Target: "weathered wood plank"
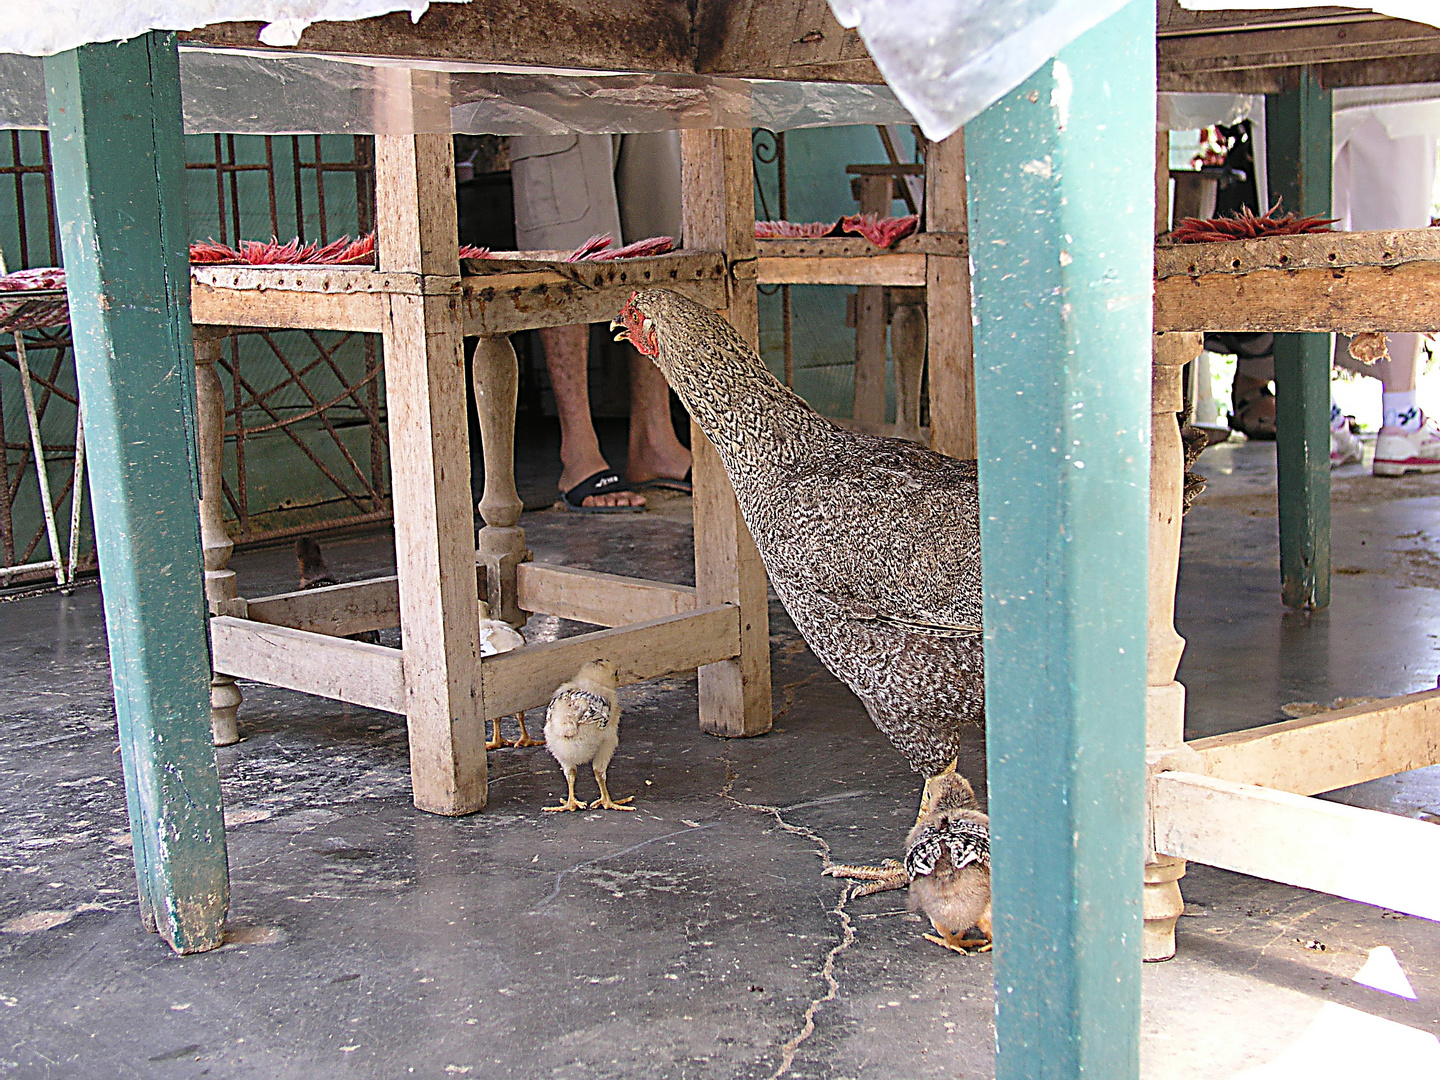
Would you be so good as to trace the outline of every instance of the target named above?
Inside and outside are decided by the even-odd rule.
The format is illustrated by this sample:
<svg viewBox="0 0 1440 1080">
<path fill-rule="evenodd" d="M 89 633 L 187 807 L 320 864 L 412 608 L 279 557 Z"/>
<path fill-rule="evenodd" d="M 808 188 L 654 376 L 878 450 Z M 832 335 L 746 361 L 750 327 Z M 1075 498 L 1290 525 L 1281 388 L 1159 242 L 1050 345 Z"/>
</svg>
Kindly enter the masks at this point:
<svg viewBox="0 0 1440 1080">
<path fill-rule="evenodd" d="M 486 798 L 486 758 L 479 673 L 478 616 L 466 394 L 459 295 L 388 295 L 384 343 L 397 564 L 413 795 L 417 808 L 449 816 L 482 809 Z M 381 271 L 459 276 L 452 138 L 448 135 L 376 135 L 377 245 Z M 417 100 L 432 73 L 411 71 Z"/>
<path fill-rule="evenodd" d="M 398 577 L 389 576 L 344 584 L 296 591 L 246 600 L 245 617 L 252 621 L 334 636 L 343 636 L 398 626 L 400 618 Z"/>
<path fill-rule="evenodd" d="M 695 71 L 708 74 L 749 75 L 762 78 L 810 80 L 876 84 L 884 82 L 856 31 L 841 27 L 824 0 L 804 0 L 786 9 L 757 0 L 702 0 L 695 12 L 694 23 L 696 44 Z"/>
<path fill-rule="evenodd" d="M 1335 270 L 1356 267 L 1392 267 L 1410 263 L 1440 263 L 1440 229 L 1426 229 L 1344 232 L 1328 232 L 1215 243 L 1157 245 L 1155 260 L 1156 279 L 1164 279 L 1176 276 L 1229 275 L 1249 274 L 1257 270 Z"/>
<path fill-rule="evenodd" d="M 297 49 L 309 52 L 519 64 L 566 68 L 685 72 L 694 70 L 689 11 L 683 0 L 529 0 L 519 4 L 434 3 L 415 23 L 405 11 L 362 20 L 314 23 L 304 31 Z M 261 22 L 215 23 L 182 36 L 190 42 L 255 49 Z"/>
<path fill-rule="evenodd" d="M 726 304 L 727 266 L 725 256 L 715 251 L 694 251 L 643 259 L 583 264 L 557 264 L 554 268 L 524 273 L 463 277 L 461 307 L 467 336 L 497 335 L 526 329 L 602 321 L 609 322 L 637 289 L 660 286 L 675 290 L 709 307 L 720 308 Z"/>
<path fill-rule="evenodd" d="M 645 622 L 693 611 L 698 605 L 695 588 L 537 562 L 521 563 L 517 569 L 520 606 L 527 611 L 552 615 L 600 626 L 613 627 Z"/>
<path fill-rule="evenodd" d="M 742 517 L 726 472 L 712 444 L 692 419 L 691 426 L 694 490 L 694 543 L 698 602 L 703 605 L 734 604 L 740 608 L 740 645 L 737 656 L 702 668 L 699 674 L 700 722 L 702 729 L 722 736 L 750 736 L 768 731 L 772 725 L 767 580 L 763 563 Z M 758 304 L 755 277 L 754 213 L 750 134 L 747 130 L 682 132 L 682 215 L 685 240 L 698 248 L 725 251 L 733 270 L 726 318 L 758 350 Z"/>
<path fill-rule="evenodd" d="M 279 289 L 236 289 L 195 281 L 190 289 L 194 323 L 200 325 L 276 328 L 301 328 L 376 333 L 383 329 L 386 299 L 383 293 L 363 291 L 322 293 Z"/>
<path fill-rule="evenodd" d="M 1243 784 L 1251 784 L 1302 795 L 1312 795 L 1440 763 L 1440 690 L 1433 690 L 1193 741 L 1187 745 L 1199 755 L 1206 775 Z"/>
<path fill-rule="evenodd" d="M 925 286 L 925 255 L 921 254 L 878 253 L 864 256 L 760 256 L 757 260 L 758 282 L 762 284 L 814 284 L 864 286 Z"/>
<path fill-rule="evenodd" d="M 1245 874 L 1342 897 L 1433 920 L 1440 920 L 1440 829 L 1433 824 L 1260 787 L 1183 772 L 1165 772 L 1152 779 L 1152 825 L 1156 849 L 1170 855 Z"/>
<path fill-rule="evenodd" d="M 597 659 L 608 659 L 617 666 L 621 685 L 722 661 L 737 654 L 741 647 L 740 612 L 734 605 L 717 605 L 674 616 L 533 645 L 482 659 L 486 719 L 545 706 L 556 688 L 574 676 L 584 664 Z"/>
<path fill-rule="evenodd" d="M 977 457 L 975 402 L 974 334 L 971 299 L 970 262 L 967 254 L 947 256 L 935 251 L 927 257 L 925 275 L 927 294 L 927 360 L 929 368 L 930 446 L 935 450 L 963 460 Z M 952 235 L 966 235 L 969 229 L 965 150 L 964 129 L 938 143 L 928 143 L 925 203 L 926 229 Z"/>
<path fill-rule="evenodd" d="M 76 369 L 89 454 L 90 483 L 121 751 L 142 921 L 182 954 L 221 946 L 230 890 L 219 780 L 211 742 L 209 661 L 206 645 L 195 443 L 197 400 L 186 272 L 185 165 L 178 58 L 174 35 L 154 31 L 124 42 L 89 45 L 44 59 L 57 214 L 68 281 Z"/>
<path fill-rule="evenodd" d="M 393 649 L 309 631 L 220 615 L 209 621 L 215 670 L 236 678 L 242 678 L 322 696 L 326 698 L 400 714 L 407 712 L 403 652 Z"/>
<path fill-rule="evenodd" d="M 1415 262 L 1392 267 L 1352 267 L 1341 270 L 1259 270 L 1244 274 L 1207 274 L 1196 278 L 1171 276 L 1155 282 L 1155 330 L 1283 332 L 1313 331 L 1353 334 L 1370 331 L 1430 332 L 1440 326 L 1440 263 Z"/>
<path fill-rule="evenodd" d="M 963 256 L 968 254 L 967 239 L 963 232 L 931 232 L 915 233 L 898 241 L 891 249 L 881 248 L 860 237 L 826 237 L 802 239 L 759 239 L 755 241 L 758 257 L 842 257 L 885 256 L 899 254 L 929 254 Z"/>
</svg>

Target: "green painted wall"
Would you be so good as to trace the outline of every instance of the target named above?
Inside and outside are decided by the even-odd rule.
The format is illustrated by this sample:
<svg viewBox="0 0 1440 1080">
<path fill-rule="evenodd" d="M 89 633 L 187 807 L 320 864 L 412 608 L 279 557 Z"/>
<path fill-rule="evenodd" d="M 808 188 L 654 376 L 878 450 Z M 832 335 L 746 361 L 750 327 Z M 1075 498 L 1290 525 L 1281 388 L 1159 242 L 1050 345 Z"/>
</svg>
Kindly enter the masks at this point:
<svg viewBox="0 0 1440 1080">
<path fill-rule="evenodd" d="M 796 286 L 791 288 L 793 354 L 796 391 L 824 415 L 849 417 L 853 395 L 854 330 L 845 326 L 847 298 L 855 290 L 839 286 Z M 851 194 L 847 165 L 884 163 L 887 158 L 876 127 L 865 125 L 786 132 L 787 218 L 794 222 L 830 221 L 858 211 L 858 205 Z M 759 307 L 761 354 L 777 377 L 783 375 L 784 362 L 782 301 L 777 289 L 769 296 L 762 290 Z M 756 216 L 778 216 L 779 199 L 776 165 L 757 162 Z M 914 140 L 907 129 L 896 149 L 905 161 L 914 159 Z M 894 420 L 893 383 L 887 390 L 887 416 Z M 891 213 L 906 214 L 905 204 L 897 200 Z"/>
</svg>

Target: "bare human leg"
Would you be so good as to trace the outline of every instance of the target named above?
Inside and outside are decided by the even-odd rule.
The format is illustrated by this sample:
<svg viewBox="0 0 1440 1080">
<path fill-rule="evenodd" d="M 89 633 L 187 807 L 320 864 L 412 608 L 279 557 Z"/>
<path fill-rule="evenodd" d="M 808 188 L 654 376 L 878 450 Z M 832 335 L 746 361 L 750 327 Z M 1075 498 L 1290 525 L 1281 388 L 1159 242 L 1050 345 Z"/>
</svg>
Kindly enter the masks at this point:
<svg viewBox="0 0 1440 1080">
<path fill-rule="evenodd" d="M 569 490 L 596 473 L 609 468 L 602 454 L 591 415 L 588 391 L 588 327 L 583 324 L 540 329 L 540 333 L 560 421 L 562 472 L 559 487 L 562 492 Z M 644 506 L 645 497 L 629 491 L 615 491 L 586 497 L 582 505 L 594 507 Z"/>
</svg>

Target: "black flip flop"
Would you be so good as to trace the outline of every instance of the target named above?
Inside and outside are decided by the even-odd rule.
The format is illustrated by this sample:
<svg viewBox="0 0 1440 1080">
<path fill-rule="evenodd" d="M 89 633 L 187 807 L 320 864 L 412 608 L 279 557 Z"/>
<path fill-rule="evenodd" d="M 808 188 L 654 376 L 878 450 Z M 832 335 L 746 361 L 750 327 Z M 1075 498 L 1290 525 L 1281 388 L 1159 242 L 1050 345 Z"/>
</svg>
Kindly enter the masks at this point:
<svg viewBox="0 0 1440 1080">
<path fill-rule="evenodd" d="M 575 512 L 593 514 L 614 514 L 643 512 L 646 507 L 633 505 L 611 506 L 583 506 L 584 499 L 595 495 L 631 492 L 615 471 L 607 468 L 597 472 L 562 494 L 562 502 L 566 509 Z"/>
<path fill-rule="evenodd" d="M 683 478 L 675 478 L 659 477 L 632 485 L 637 491 L 652 490 L 662 490 L 675 492 L 686 495 L 693 495 L 692 470 L 688 470 Z"/>
</svg>

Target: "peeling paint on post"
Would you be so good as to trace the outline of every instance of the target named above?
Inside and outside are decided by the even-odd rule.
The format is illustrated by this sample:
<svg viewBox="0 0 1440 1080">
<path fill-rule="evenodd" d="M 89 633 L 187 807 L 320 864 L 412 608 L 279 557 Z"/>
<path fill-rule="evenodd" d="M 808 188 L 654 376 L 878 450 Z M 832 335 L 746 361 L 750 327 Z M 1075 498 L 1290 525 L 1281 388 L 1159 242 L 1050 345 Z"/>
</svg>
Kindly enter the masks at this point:
<svg viewBox="0 0 1440 1080">
<path fill-rule="evenodd" d="M 55 189 L 68 288 L 108 638 L 142 918 L 180 953 L 198 952 L 221 945 L 228 899 L 228 875 L 221 798 L 208 721 L 210 673 L 197 502 L 194 381 L 178 56 L 174 34 L 154 32 L 125 42 L 90 45 L 44 59 Z"/>
<path fill-rule="evenodd" d="M 1155 97 L 1153 0 L 1137 0 L 1081 37 L 967 127 L 983 565 L 990 810 L 992 834 L 998 1080 L 1128 1079 L 1138 1077 L 1144 807 Z"/>
</svg>

